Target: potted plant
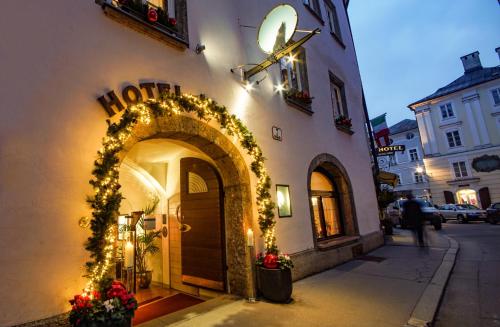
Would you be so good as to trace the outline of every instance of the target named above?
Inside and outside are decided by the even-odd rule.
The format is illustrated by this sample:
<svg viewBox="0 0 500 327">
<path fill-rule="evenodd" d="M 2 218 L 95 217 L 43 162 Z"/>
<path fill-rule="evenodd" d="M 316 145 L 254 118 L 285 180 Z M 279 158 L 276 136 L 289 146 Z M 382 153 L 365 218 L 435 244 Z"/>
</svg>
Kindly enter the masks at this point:
<svg viewBox="0 0 500 327">
<path fill-rule="evenodd" d="M 134 313 L 138 306 L 134 294 L 127 291 L 125 287 L 121 282 L 107 279 L 101 283 L 101 285 L 98 290 L 95 290 L 90 293 L 84 293 L 80 295 L 75 295 L 71 301 L 72 309 L 69 315 L 69 321 L 71 326 L 86 327 L 98 327 L 102 326 L 121 327 L 130 327 Z"/>
<path fill-rule="evenodd" d="M 155 210 L 159 200 L 155 199 L 152 204 L 147 206 L 144 210 L 144 215 L 139 220 L 138 225 L 143 232 L 143 233 L 137 235 L 136 260 L 137 275 L 139 287 L 144 289 L 149 287 L 152 280 L 152 270 L 148 266 L 147 261 L 149 256 L 159 253 L 160 249 L 155 243 L 156 240 L 161 237 L 161 230 L 146 230 L 144 217 L 152 214 Z"/>
<path fill-rule="evenodd" d="M 256 258 L 257 274 L 257 289 L 262 296 L 271 301 L 281 303 L 288 303 L 291 301 L 292 287 L 292 283 L 291 268 L 293 268 L 293 263 L 290 257 L 285 254 L 278 254 L 269 252 L 265 254 L 259 253 Z"/>
<path fill-rule="evenodd" d="M 349 130 L 351 130 L 352 126 L 352 119 L 347 117 L 348 116 L 340 115 L 335 118 L 335 123 L 337 127 L 343 128 Z"/>
<path fill-rule="evenodd" d="M 310 96 L 308 91 L 300 91 L 296 89 L 290 89 L 284 92 L 284 96 L 289 99 L 291 99 L 295 101 L 300 102 L 307 105 L 311 104 L 313 98 Z"/>
</svg>

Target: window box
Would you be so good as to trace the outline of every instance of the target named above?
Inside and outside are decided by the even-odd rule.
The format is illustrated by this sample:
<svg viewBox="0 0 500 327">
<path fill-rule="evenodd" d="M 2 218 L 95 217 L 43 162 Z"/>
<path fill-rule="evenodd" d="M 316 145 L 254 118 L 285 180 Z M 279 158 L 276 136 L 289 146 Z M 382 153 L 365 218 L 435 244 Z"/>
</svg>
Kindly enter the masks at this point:
<svg viewBox="0 0 500 327">
<path fill-rule="evenodd" d="M 95 0 L 101 6 L 105 15 L 133 29 L 176 48 L 183 50 L 189 46 L 188 42 L 186 24 L 187 21 L 185 16 L 179 17 L 180 19 L 169 18 L 167 13 L 163 9 L 148 3 L 144 4 L 140 1 L 134 0 Z"/>
<path fill-rule="evenodd" d="M 336 128 L 342 131 L 351 135 L 354 134 L 354 131 L 352 131 L 352 119 L 342 115 L 335 118 L 335 122 Z"/>
<path fill-rule="evenodd" d="M 283 94 L 284 98 L 287 103 L 288 104 L 308 114 L 313 114 L 313 112 L 311 108 L 312 100 L 313 98 L 309 96 L 308 92 L 295 90 L 291 90 L 285 91 Z"/>
</svg>

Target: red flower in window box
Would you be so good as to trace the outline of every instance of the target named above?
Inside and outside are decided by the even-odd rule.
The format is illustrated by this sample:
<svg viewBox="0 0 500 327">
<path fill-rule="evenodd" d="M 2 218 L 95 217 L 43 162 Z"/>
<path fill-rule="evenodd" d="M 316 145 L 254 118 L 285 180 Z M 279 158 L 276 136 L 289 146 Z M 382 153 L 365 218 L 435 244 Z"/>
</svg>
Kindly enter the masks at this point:
<svg viewBox="0 0 500 327">
<path fill-rule="evenodd" d="M 153 8 L 149 8 L 148 11 L 147 15 L 148 21 L 153 22 L 157 22 L 158 20 L 158 14 L 157 10 Z"/>
<path fill-rule="evenodd" d="M 347 117 L 343 115 L 341 115 L 337 117 L 336 116 L 335 123 L 337 126 L 346 128 L 351 129 L 352 125 L 352 119 Z"/>
<path fill-rule="evenodd" d="M 169 17 L 168 22 L 171 26 L 176 26 L 177 22 L 175 18 L 170 18 Z"/>
<path fill-rule="evenodd" d="M 312 103 L 313 98 L 309 95 L 308 91 L 300 91 L 296 89 L 291 89 L 284 92 L 285 97 L 298 101 L 303 103 L 308 104 Z"/>
</svg>

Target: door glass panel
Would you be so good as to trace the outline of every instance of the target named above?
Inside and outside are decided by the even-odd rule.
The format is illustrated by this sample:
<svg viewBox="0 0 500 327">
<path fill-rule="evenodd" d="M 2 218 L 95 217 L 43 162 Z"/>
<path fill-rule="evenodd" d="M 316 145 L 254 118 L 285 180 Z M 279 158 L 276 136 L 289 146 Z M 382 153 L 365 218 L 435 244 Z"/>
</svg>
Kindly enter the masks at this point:
<svg viewBox="0 0 500 327">
<path fill-rule="evenodd" d="M 313 209 L 314 219 L 315 226 L 317 235 L 318 238 L 322 238 L 324 237 L 324 233 L 322 229 L 320 214 L 319 201 L 319 197 L 314 196 L 311 199 Z"/>
<path fill-rule="evenodd" d="M 338 209 L 337 202 L 335 198 L 331 197 L 323 197 L 322 200 L 324 216 L 325 220 L 326 230 L 326 236 L 332 236 L 336 235 L 341 234 L 341 228 Z"/>
<path fill-rule="evenodd" d="M 191 194 L 200 193 L 204 193 L 208 192 L 208 187 L 205 181 L 202 177 L 195 173 L 189 171 L 188 176 L 188 193 Z"/>
</svg>

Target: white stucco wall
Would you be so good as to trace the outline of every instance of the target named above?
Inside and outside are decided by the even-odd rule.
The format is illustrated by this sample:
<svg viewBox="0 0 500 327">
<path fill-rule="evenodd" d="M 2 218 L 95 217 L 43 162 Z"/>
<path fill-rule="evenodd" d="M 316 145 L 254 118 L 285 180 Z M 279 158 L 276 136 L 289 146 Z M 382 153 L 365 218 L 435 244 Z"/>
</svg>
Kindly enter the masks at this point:
<svg viewBox="0 0 500 327">
<path fill-rule="evenodd" d="M 241 86 L 237 77 L 229 72 L 230 67 L 266 58 L 255 45 L 255 31 L 238 25 L 258 25 L 262 18 L 279 0 L 257 5 L 248 1 L 189 1 L 188 7 L 190 48 L 183 53 L 107 18 L 93 1 L 70 2 L 61 0 L 46 2 L 26 1 L 20 11 L 17 2 L 3 2 L 0 14 L 0 30 L 9 32 L 0 35 L 0 62 L 4 63 L 0 77 L 0 204 L 3 214 L 0 220 L 0 295 L 0 325 L 9 325 L 47 317 L 69 310 L 68 299 L 80 291 L 85 282 L 83 264 L 88 259 L 83 244 L 90 232 L 78 226 L 78 218 L 91 214 L 84 198 L 93 191 L 88 183 L 96 154 L 106 130 L 106 114 L 95 98 L 112 89 L 119 92 L 124 85 L 147 81 L 164 82 L 181 85 L 184 92 L 207 94 L 241 118 L 255 135 L 267 158 L 266 166 L 274 183 L 290 184 L 293 217 L 277 221 L 278 244 L 284 252 L 293 253 L 314 247 L 306 183 L 308 165 L 317 154 L 328 153 L 338 158 L 347 170 L 352 184 L 360 235 L 380 229 L 365 135 L 359 72 L 345 14 L 340 1 L 335 1 L 346 48 L 342 48 L 304 7 L 300 0 L 288 1 L 299 10 L 300 29 L 322 28 L 326 31 L 306 43 L 309 81 L 315 115 L 309 116 L 285 104 L 281 96 L 272 90 L 279 77 L 277 66 L 270 67 L 268 77 L 249 95 Z M 334 127 L 330 96 L 328 69 L 344 80 L 350 116 L 353 121 L 354 135 L 347 135 Z M 277 142 L 270 137 L 273 124 L 283 129 L 283 142 Z M 206 50 L 199 56 L 192 50 L 199 41 L 206 45 Z"/>
</svg>

